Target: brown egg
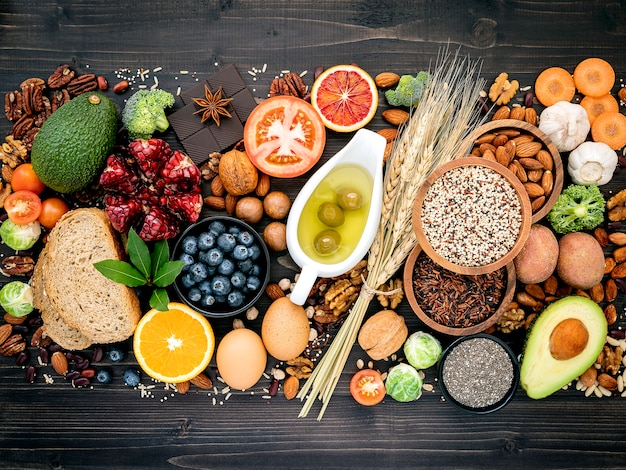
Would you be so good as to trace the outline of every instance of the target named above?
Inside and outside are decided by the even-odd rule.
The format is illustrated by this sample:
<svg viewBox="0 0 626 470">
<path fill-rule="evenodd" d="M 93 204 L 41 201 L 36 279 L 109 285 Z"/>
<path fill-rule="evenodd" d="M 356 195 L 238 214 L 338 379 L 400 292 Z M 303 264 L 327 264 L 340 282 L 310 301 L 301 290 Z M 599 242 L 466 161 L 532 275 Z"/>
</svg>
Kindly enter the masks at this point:
<svg viewBox="0 0 626 470">
<path fill-rule="evenodd" d="M 217 346 L 216 361 L 219 373 L 222 378 L 231 388 L 240 390 L 247 389 L 255 385 L 264 373 L 267 362 L 267 354 L 260 336 L 253 331 L 246 328 L 238 328 L 227 333 Z"/>
<path fill-rule="evenodd" d="M 265 347 L 270 354 L 275 358 L 279 360 L 287 360 L 292 359 L 298 356 L 303 352 L 307 345 L 310 331 L 309 321 L 303 307 L 290 301 L 288 297 L 281 297 L 272 303 L 265 314 L 262 325 L 261 334 Z"/>
</svg>

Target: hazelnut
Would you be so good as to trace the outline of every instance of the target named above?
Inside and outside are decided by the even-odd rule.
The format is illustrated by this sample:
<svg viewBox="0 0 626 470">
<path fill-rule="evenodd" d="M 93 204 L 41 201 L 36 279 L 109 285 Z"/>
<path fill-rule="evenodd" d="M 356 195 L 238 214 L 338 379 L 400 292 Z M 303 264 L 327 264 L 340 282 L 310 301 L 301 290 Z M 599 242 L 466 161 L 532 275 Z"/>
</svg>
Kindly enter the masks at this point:
<svg viewBox="0 0 626 470">
<path fill-rule="evenodd" d="M 284 223 L 275 221 L 268 224 L 265 228 L 263 235 L 264 240 L 270 250 L 275 251 L 282 251 L 287 248 L 286 239 L 286 226 Z"/>
<path fill-rule="evenodd" d="M 247 196 L 249 197 L 244 197 L 238 200 L 235 209 L 235 216 L 239 219 L 251 224 L 254 224 L 259 222 L 263 216 L 263 204 L 257 197 Z"/>
<path fill-rule="evenodd" d="M 263 206 L 266 214 L 273 219 L 284 219 L 288 214 L 291 206 L 291 202 L 288 196 L 284 192 L 278 191 L 272 191 L 266 195 L 263 201 Z"/>
</svg>

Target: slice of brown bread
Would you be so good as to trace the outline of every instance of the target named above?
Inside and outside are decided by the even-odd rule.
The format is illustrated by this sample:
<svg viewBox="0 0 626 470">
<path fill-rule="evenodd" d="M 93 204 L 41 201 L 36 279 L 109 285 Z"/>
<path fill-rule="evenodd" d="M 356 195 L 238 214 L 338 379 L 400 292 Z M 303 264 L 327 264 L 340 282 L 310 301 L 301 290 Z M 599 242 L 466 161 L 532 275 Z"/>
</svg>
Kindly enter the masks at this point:
<svg viewBox="0 0 626 470">
<path fill-rule="evenodd" d="M 44 282 L 45 292 L 50 303 L 67 325 L 79 331 L 93 342 L 99 344 L 123 341 L 132 335 L 141 316 L 141 311 L 136 293 L 133 289 L 108 279 L 94 268 L 93 263 L 108 259 L 123 259 L 125 255 L 117 235 L 104 211 L 94 208 L 83 208 L 70 211 L 59 220 L 49 235 L 47 246 L 47 261 L 44 265 Z"/>
<path fill-rule="evenodd" d="M 50 303 L 47 297 L 44 286 L 44 265 L 47 261 L 47 249 L 44 247 L 35 266 L 31 281 L 34 297 L 34 306 L 41 312 L 43 323 L 42 327 L 44 336 L 49 337 L 63 348 L 69 350 L 80 350 L 88 348 L 92 343 L 90 339 L 86 337 L 79 331 L 67 325 Z"/>
</svg>

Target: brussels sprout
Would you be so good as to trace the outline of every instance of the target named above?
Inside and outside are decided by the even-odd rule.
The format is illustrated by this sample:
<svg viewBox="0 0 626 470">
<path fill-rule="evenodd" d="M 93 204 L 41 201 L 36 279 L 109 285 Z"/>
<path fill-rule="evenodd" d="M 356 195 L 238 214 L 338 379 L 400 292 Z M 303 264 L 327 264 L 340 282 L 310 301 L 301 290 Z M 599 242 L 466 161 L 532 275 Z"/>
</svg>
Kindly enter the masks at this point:
<svg viewBox="0 0 626 470">
<path fill-rule="evenodd" d="M 0 237 L 6 245 L 15 250 L 26 250 L 31 248 L 38 240 L 41 234 L 41 227 L 39 222 L 37 221 L 27 224 L 20 225 L 12 222 L 7 218 L 0 226 Z"/>
<path fill-rule="evenodd" d="M 389 370 L 385 383 L 386 393 L 399 402 L 410 402 L 418 399 L 421 395 L 423 380 L 420 374 L 415 368 L 408 364 L 404 363 L 400 363 Z"/>
<path fill-rule="evenodd" d="M 34 310 L 33 301 L 33 292 L 31 286 L 21 281 L 14 281 L 5 285 L 0 291 L 0 305 L 11 315 L 15 317 L 22 317 L 27 315 Z"/>
<path fill-rule="evenodd" d="M 403 351 L 409 363 L 418 370 L 426 369 L 437 363 L 442 354 L 442 347 L 440 343 L 436 338 L 429 334 L 424 332 L 418 331 L 409 336 L 404 345 Z"/>
</svg>

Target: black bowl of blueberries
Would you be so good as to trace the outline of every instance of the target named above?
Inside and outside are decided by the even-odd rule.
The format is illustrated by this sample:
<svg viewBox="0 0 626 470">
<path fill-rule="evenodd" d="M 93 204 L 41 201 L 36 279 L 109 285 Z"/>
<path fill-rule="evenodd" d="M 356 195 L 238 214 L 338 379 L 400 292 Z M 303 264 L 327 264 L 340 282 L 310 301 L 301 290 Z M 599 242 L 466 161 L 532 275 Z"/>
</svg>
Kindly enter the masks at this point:
<svg viewBox="0 0 626 470">
<path fill-rule="evenodd" d="M 204 219 L 188 227 L 179 237 L 174 247 L 172 259 L 183 261 L 185 265 L 181 273 L 174 282 L 174 289 L 184 303 L 208 317 L 216 318 L 233 316 L 245 311 L 253 305 L 263 293 L 270 277 L 269 269 L 270 261 L 268 249 L 261 237 L 250 225 L 238 219 L 224 216 L 217 216 Z"/>
</svg>

